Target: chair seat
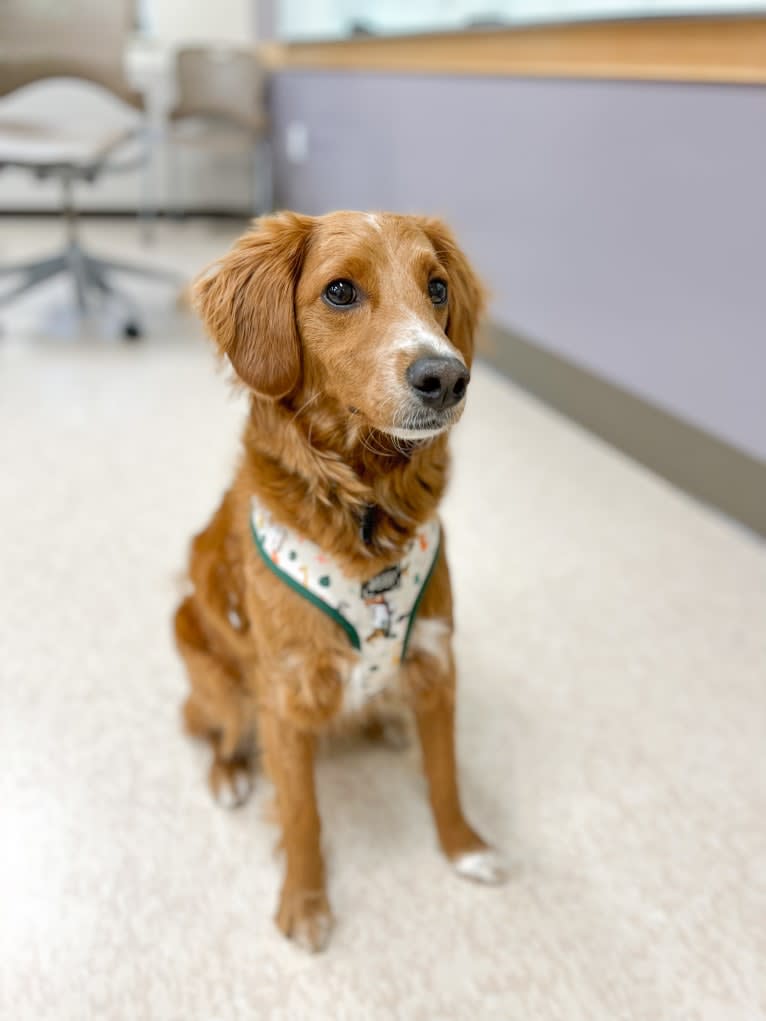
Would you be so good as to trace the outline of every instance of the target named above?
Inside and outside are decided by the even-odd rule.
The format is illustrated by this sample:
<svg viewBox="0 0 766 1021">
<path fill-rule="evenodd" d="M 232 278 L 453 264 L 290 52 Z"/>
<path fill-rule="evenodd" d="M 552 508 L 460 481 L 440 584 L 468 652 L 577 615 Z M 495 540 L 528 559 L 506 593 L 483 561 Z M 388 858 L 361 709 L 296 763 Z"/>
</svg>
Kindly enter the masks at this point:
<svg viewBox="0 0 766 1021">
<path fill-rule="evenodd" d="M 9 119 L 0 117 L 0 166 L 15 166 L 37 169 L 65 166 L 84 171 L 97 166 L 107 157 L 112 150 L 135 135 L 136 128 L 125 128 L 88 132 L 71 125 L 62 125 L 30 120 Z"/>
</svg>

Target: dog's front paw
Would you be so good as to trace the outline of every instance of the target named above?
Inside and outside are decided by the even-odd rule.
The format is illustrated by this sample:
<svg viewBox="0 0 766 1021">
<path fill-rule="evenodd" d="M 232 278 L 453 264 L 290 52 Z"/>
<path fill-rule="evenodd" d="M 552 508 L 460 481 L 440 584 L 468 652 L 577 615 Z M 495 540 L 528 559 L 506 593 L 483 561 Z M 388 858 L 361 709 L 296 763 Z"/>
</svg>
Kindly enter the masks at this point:
<svg viewBox="0 0 766 1021">
<path fill-rule="evenodd" d="M 333 921 L 326 895 L 322 892 L 284 887 L 275 921 L 281 931 L 303 949 L 311 953 L 316 953 L 325 949 L 328 944 L 333 925 Z"/>
<path fill-rule="evenodd" d="M 472 881 L 488 885 L 496 885 L 504 882 L 507 878 L 507 867 L 501 855 L 490 847 L 461 853 L 452 859 L 452 864 L 457 874 Z"/>
<path fill-rule="evenodd" d="M 252 790 L 252 779 L 249 767 L 247 763 L 238 759 L 228 761 L 216 758 L 211 766 L 209 776 L 209 785 L 212 793 L 218 804 L 227 809 L 237 808 L 247 802 Z"/>
</svg>

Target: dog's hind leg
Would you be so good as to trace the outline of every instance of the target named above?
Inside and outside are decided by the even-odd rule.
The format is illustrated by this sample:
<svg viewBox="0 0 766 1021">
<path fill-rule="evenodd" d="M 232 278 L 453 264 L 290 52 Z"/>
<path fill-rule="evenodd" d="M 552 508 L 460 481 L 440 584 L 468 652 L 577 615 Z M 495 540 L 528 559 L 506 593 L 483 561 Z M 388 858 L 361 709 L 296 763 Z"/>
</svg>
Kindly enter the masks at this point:
<svg viewBox="0 0 766 1021">
<path fill-rule="evenodd" d="M 175 632 L 177 645 L 187 667 L 191 690 L 183 707 L 183 720 L 187 733 L 210 741 L 213 751 L 213 759 L 208 776 L 210 789 L 217 801 L 225 807 L 236 807 L 246 801 L 252 789 L 252 771 L 255 745 L 252 715 L 235 666 L 225 662 L 214 654 L 199 623 L 198 610 L 193 597 L 188 597 L 180 606 L 175 617 Z"/>
</svg>

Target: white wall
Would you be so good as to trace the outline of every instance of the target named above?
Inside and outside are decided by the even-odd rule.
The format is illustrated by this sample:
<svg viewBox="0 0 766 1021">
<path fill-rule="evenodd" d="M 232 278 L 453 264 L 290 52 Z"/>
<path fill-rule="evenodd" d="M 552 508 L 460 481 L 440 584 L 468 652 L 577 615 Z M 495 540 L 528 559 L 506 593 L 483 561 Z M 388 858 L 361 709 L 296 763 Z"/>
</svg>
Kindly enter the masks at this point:
<svg viewBox="0 0 766 1021">
<path fill-rule="evenodd" d="M 415 0 L 333 0 L 280 0 L 278 7 L 277 32 L 284 39 L 346 36 L 351 22 L 360 22 L 383 34 L 413 31 L 457 29 L 473 19 L 493 19 L 516 23 L 540 20 L 573 20 L 582 18 L 652 16 L 677 13 L 696 14 L 766 10 L 766 0 Z"/>
<path fill-rule="evenodd" d="M 162 44 L 174 46 L 178 44 L 219 42 L 240 43 L 253 41 L 255 29 L 255 7 L 257 0 L 139 0 L 139 15 L 144 33 L 156 39 Z"/>
</svg>

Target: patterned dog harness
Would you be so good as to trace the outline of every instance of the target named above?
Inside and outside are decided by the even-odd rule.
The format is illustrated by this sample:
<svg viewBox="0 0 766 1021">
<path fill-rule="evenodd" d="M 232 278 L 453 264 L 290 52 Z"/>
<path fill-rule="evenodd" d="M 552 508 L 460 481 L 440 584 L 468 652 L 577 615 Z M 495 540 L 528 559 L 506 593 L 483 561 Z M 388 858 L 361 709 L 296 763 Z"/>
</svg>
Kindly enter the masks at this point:
<svg viewBox="0 0 766 1021">
<path fill-rule="evenodd" d="M 325 613 L 345 631 L 352 646 L 359 651 L 364 678 L 374 685 L 375 675 L 384 676 L 404 658 L 417 611 L 438 557 L 441 531 L 438 519 L 433 518 L 420 527 L 407 547 L 400 562 L 363 581 L 347 577 L 335 559 L 325 553 L 313 542 L 273 520 L 269 512 L 252 500 L 251 529 L 256 546 L 266 565 L 292 589 Z"/>
</svg>

